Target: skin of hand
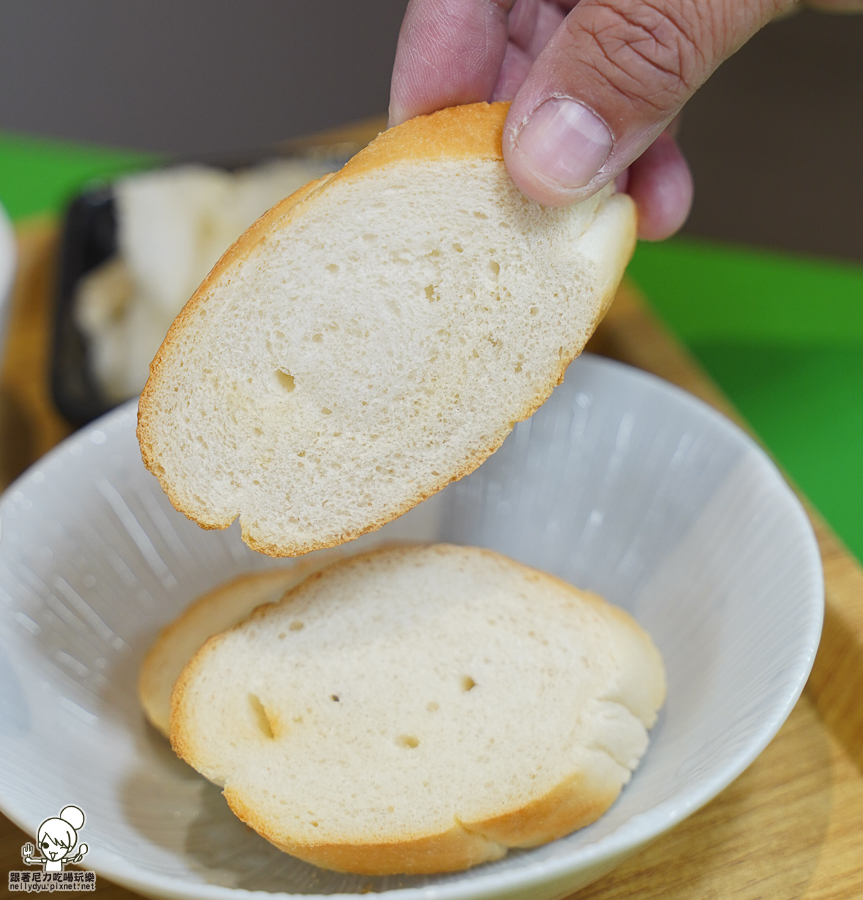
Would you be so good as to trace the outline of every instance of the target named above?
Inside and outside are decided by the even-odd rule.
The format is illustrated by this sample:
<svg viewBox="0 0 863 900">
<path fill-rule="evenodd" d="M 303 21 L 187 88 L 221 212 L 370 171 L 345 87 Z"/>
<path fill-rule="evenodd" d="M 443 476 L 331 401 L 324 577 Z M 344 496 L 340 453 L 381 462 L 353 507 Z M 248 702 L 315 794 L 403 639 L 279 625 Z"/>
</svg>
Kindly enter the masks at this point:
<svg viewBox="0 0 863 900">
<path fill-rule="evenodd" d="M 390 125 L 451 105 L 483 101 L 511 100 L 503 137 L 504 158 L 512 179 L 527 197 L 548 205 L 565 205 L 586 198 L 612 180 L 634 198 L 639 212 L 639 237 L 658 241 L 678 231 L 689 213 L 693 189 L 690 171 L 675 140 L 676 118 L 684 104 L 718 66 L 771 19 L 794 9 L 796 0 L 410 0 L 400 32 L 391 86 Z M 814 0 L 807 4 L 824 12 L 863 12 L 863 0 Z"/>
</svg>

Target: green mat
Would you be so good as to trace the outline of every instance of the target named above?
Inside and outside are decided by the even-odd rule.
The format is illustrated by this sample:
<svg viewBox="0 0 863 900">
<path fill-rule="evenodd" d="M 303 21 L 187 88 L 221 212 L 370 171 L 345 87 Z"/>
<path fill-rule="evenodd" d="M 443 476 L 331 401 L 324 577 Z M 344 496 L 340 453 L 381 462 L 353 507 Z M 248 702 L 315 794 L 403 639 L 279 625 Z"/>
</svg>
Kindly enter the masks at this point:
<svg viewBox="0 0 863 900">
<path fill-rule="evenodd" d="M 640 243 L 629 270 L 656 309 L 682 340 L 690 344 L 705 340 L 761 342 L 790 346 L 819 344 L 863 346 L 863 267 L 754 249 L 726 246 L 684 238 L 676 238 L 659 244 Z"/>
<path fill-rule="evenodd" d="M 776 459 L 825 516 L 858 559 L 863 559 L 863 272 L 861 267 L 677 238 L 661 244 L 640 244 L 629 270 L 661 317 L 693 352 L 757 432 Z M 159 163 L 158 156 L 0 133 L 0 200 L 15 220 L 38 213 L 58 213 L 72 195 L 93 178 L 109 178 Z"/>
<path fill-rule="evenodd" d="M 684 341 L 751 425 L 784 469 L 827 519 L 857 558 L 863 560 L 863 267 L 676 238 L 661 245 L 640 244 L 629 271 L 661 317 Z"/>
<path fill-rule="evenodd" d="M 704 343 L 693 345 L 695 353 L 770 449 L 791 476 L 853 550 L 858 559 L 863 559 L 863 398 L 863 346 L 797 347 L 764 344 Z"/>
<path fill-rule="evenodd" d="M 0 200 L 13 220 L 45 213 L 56 213 L 63 209 L 70 198 L 91 180 L 113 177 L 153 166 L 161 159 L 156 154 L 94 147 L 67 142 L 4 133 L 0 133 Z"/>
</svg>

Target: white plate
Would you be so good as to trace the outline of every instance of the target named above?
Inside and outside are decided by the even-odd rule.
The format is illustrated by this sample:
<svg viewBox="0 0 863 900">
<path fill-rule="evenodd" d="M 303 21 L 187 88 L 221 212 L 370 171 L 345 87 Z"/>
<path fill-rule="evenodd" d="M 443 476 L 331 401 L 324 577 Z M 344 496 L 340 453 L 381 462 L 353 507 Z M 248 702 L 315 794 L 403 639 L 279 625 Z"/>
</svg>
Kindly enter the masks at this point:
<svg viewBox="0 0 863 900">
<path fill-rule="evenodd" d="M 88 816 L 80 837 L 91 849 L 81 865 L 142 893 L 157 897 L 237 898 L 248 891 L 323 894 L 387 891 L 395 898 L 551 898 L 564 896 L 602 874 L 706 803 L 748 766 L 782 725 L 803 687 L 817 648 L 824 608 L 819 551 L 802 508 L 764 453 L 735 426 L 698 401 L 651 376 L 609 361 L 584 356 L 571 366 L 563 385 L 479 470 L 354 546 L 367 547 L 400 536 L 488 546 L 604 595 L 629 610 L 652 633 L 667 662 L 669 693 L 645 759 L 615 805 L 597 823 L 564 839 L 458 874 L 430 877 L 361 877 L 325 872 L 280 853 L 233 817 L 218 790 L 174 757 L 166 742 L 146 725 L 135 698 L 138 663 L 160 627 L 201 592 L 242 571 L 279 564 L 242 545 L 236 528 L 207 533 L 177 514 L 141 463 L 135 436 L 135 407 L 130 404 L 67 440 L 15 483 L 0 501 L 0 807 L 29 834 L 68 803 L 81 807 Z"/>
</svg>

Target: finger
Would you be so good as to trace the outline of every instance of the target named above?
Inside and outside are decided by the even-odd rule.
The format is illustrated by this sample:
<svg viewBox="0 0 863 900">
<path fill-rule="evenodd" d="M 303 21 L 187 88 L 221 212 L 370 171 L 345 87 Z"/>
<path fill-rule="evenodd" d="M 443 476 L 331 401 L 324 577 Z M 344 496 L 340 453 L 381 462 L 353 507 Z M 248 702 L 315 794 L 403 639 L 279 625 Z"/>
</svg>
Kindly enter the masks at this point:
<svg viewBox="0 0 863 900">
<path fill-rule="evenodd" d="M 390 125 L 398 124 L 412 117 L 448 106 L 488 100 L 492 97 L 501 69 L 507 46 L 508 13 L 516 0 L 410 0 L 398 40 L 390 93 Z"/>
<path fill-rule="evenodd" d="M 523 49 L 513 42 L 508 42 L 499 77 L 491 99 L 495 101 L 511 101 L 523 83 L 529 72 L 534 59 Z"/>
<path fill-rule="evenodd" d="M 512 100 L 527 76 L 534 61 L 564 19 L 564 11 L 557 6 L 544 0 L 518 0 L 509 15 L 508 26 L 509 38 L 498 81 L 491 100 Z"/>
<path fill-rule="evenodd" d="M 523 50 L 527 50 L 530 45 L 536 30 L 538 7 L 545 0 L 516 0 L 508 15 L 508 39 Z M 539 53 L 533 53 L 533 59 Z"/>
<path fill-rule="evenodd" d="M 586 0 L 581 0 L 553 35 L 513 101 L 504 134 L 504 155 L 512 178 L 526 195 L 545 204 L 561 205 L 583 199 L 613 179 L 645 151 L 679 111 L 685 102 L 716 68 L 790 0 Z"/>
<path fill-rule="evenodd" d="M 628 169 L 629 176 L 625 189 L 634 200 L 638 209 L 638 233 L 640 238 L 652 241 L 663 240 L 678 231 L 689 215 L 693 197 L 693 181 L 689 167 L 672 134 L 667 129 Z"/>
<path fill-rule="evenodd" d="M 540 0 L 535 9 L 533 25 L 529 40 L 523 45 L 525 50 L 532 59 L 536 59 L 565 18 L 565 12 L 556 4 Z M 511 25 L 510 27 L 511 38 L 515 39 Z"/>
</svg>

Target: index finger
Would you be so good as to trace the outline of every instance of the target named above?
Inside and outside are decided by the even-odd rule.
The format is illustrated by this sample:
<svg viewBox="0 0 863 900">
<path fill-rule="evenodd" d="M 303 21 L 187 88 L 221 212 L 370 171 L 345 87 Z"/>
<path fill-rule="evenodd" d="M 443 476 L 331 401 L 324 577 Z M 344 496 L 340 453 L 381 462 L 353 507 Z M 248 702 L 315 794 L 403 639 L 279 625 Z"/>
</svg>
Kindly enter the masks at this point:
<svg viewBox="0 0 863 900">
<path fill-rule="evenodd" d="M 389 125 L 396 125 L 414 116 L 432 112 L 443 107 L 489 100 L 494 90 L 506 51 L 509 13 L 517 0 L 410 0 L 401 28 L 391 84 Z"/>
</svg>

